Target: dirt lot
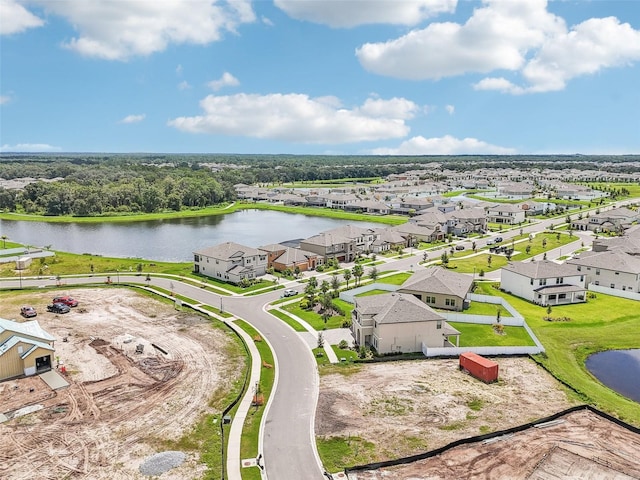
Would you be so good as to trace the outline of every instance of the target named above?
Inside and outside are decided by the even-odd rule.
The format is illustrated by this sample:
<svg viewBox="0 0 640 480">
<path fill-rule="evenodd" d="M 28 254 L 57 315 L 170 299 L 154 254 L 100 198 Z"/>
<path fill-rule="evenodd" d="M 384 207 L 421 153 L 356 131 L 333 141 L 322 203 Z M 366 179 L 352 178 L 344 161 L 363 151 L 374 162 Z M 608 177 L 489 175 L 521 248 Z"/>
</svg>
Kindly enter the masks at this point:
<svg viewBox="0 0 640 480">
<path fill-rule="evenodd" d="M 499 430 L 529 422 L 565 409 L 573 404 L 554 379 L 528 358 L 502 358 L 498 360 L 500 371 L 500 381 L 487 385 L 460 371 L 457 360 L 425 360 L 406 362 L 390 362 L 367 365 L 351 370 L 343 370 L 348 374 L 334 373 L 321 375 L 319 401 L 316 419 L 316 434 L 324 438 L 341 437 L 348 439 L 359 436 L 357 451 L 344 458 L 345 466 L 361 464 L 413 455 L 437 448 L 459 439 Z"/>
<path fill-rule="evenodd" d="M 88 479 L 129 479 L 146 478 L 137 471 L 146 458 L 162 450 L 158 440 L 180 438 L 207 409 L 208 401 L 214 392 L 228 389 L 240 371 L 241 357 L 229 359 L 225 353 L 231 337 L 221 329 L 213 328 L 199 316 L 176 311 L 172 307 L 125 289 L 85 289 L 56 293 L 70 293 L 81 304 L 66 315 L 46 314 L 45 307 L 53 292 L 29 294 L 18 301 L 33 303 L 39 313 L 37 320 L 45 330 L 56 337 L 56 356 L 66 368 L 65 377 L 71 386 L 53 392 L 38 376 L 0 383 L 0 413 L 11 415 L 16 409 L 29 405 L 38 410 L 0 424 L 0 478 L 13 479 L 83 478 Z M 192 454 L 184 464 L 162 475 L 163 479 L 200 478 L 204 469 Z M 143 353 L 135 353 L 136 345 L 143 345 Z M 151 345 L 158 345 L 166 354 Z"/>
<path fill-rule="evenodd" d="M 598 480 L 605 479 L 628 480 L 640 478 L 640 436 L 587 410 L 583 410 L 562 416 L 557 422 L 546 428 L 533 428 L 485 442 L 459 446 L 434 457 L 405 465 L 373 471 L 350 473 L 348 479 L 353 480 L 424 480 L 470 478 L 488 478 L 498 480 L 548 480 L 569 479 Z"/>
</svg>

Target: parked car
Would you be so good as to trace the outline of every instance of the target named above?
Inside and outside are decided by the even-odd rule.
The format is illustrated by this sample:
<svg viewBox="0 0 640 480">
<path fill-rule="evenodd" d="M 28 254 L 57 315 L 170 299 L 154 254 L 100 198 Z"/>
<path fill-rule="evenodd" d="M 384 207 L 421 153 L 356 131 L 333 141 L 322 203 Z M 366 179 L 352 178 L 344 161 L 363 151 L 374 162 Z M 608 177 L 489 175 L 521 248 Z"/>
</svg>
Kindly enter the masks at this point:
<svg viewBox="0 0 640 480">
<path fill-rule="evenodd" d="M 297 295 L 297 291 L 292 289 L 285 289 L 283 293 L 284 298 L 285 297 L 288 297 Z"/>
<path fill-rule="evenodd" d="M 494 244 L 496 242 L 492 239 L 488 239 L 490 240 L 487 240 L 486 245 L 489 246 Z"/>
<path fill-rule="evenodd" d="M 496 237 L 495 239 L 495 243 L 501 243 L 503 240 L 503 238 L 501 237 Z"/>
<path fill-rule="evenodd" d="M 53 298 L 53 304 L 60 303 L 61 303 L 66 305 L 70 307 L 75 307 L 78 305 L 78 301 L 71 297 L 67 296 L 60 296 Z"/>
<path fill-rule="evenodd" d="M 460 251 L 465 249 L 464 245 L 456 245 L 455 248 L 455 250 L 459 250 Z"/>
<path fill-rule="evenodd" d="M 67 305 L 63 303 L 52 303 L 54 304 L 47 305 L 47 311 L 54 313 L 63 314 L 67 313 L 70 311 L 70 307 Z"/>
<path fill-rule="evenodd" d="M 35 309 L 31 306 L 22 306 L 20 312 L 23 317 L 27 318 L 31 318 L 37 316 L 37 313 Z"/>
</svg>

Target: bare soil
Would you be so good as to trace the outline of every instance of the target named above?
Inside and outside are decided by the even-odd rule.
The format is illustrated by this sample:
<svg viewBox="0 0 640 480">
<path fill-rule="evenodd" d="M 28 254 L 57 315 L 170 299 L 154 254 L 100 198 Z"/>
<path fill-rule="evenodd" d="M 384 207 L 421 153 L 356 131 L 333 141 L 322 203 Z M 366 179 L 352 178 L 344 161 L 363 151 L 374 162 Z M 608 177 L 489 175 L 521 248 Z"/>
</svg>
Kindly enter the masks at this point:
<svg viewBox="0 0 640 480">
<path fill-rule="evenodd" d="M 504 480 L 548 480 L 571 479 L 596 480 L 606 479 L 627 480 L 640 478 L 640 436 L 587 410 L 581 410 L 564 416 L 551 426 L 544 428 L 533 428 L 487 441 L 459 446 L 433 457 L 404 465 L 376 470 L 350 473 L 347 477 L 351 480 L 427 480 L 469 478 Z"/>
<path fill-rule="evenodd" d="M 11 418 L 0 426 L 0 478 L 7 479 L 131 479 L 146 478 L 137 470 L 147 457 L 161 451 L 164 440 L 176 440 L 189 431 L 199 416 L 210 412 L 209 401 L 215 392 L 228 391 L 242 370 L 240 357 L 229 357 L 226 353 L 232 340 L 224 330 L 215 328 L 198 315 L 176 311 L 170 306 L 126 289 L 75 289 L 69 292 L 81 304 L 66 315 L 46 314 L 45 307 L 54 293 L 33 293 L 19 301 L 36 305 L 40 325 L 56 338 L 55 355 L 59 363 L 58 370 L 71 385 L 53 392 L 38 376 L 0 382 L 0 411 Z M 189 454 L 185 464 L 162 475 L 163 479 L 200 478 L 205 469 L 195 454 Z M 12 418 L 13 412 L 30 404 L 39 411 Z M 135 353 L 138 345 L 142 345 L 142 353 Z"/>
<path fill-rule="evenodd" d="M 486 384 L 459 370 L 458 359 L 388 362 L 330 371 L 342 372 L 321 375 L 319 403 L 316 418 L 316 434 L 322 438 L 341 437 L 347 439 L 358 436 L 362 443 L 358 453 L 345 458 L 345 467 L 413 455 L 444 446 L 456 440 L 504 429 L 539 419 L 574 405 L 560 385 L 547 373 L 528 358 L 499 358 L 498 362 L 500 371 L 498 383 Z"/>
</svg>

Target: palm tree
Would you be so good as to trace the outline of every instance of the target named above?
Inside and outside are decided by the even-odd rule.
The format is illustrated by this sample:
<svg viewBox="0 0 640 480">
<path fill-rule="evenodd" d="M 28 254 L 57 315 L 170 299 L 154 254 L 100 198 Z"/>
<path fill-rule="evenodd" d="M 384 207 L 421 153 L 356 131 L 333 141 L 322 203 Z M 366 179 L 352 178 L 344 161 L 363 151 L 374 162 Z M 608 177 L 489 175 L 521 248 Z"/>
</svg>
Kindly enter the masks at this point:
<svg viewBox="0 0 640 480">
<path fill-rule="evenodd" d="M 349 286 L 349 280 L 351 279 L 352 275 L 350 270 L 345 270 L 343 274 L 343 277 L 346 283 L 346 287 L 348 290 Z"/>
<path fill-rule="evenodd" d="M 328 281 L 327 280 L 323 280 L 320 286 L 320 290 L 324 296 L 330 289 L 330 285 Z"/>
<path fill-rule="evenodd" d="M 363 268 L 360 264 L 358 264 L 353 267 L 352 272 L 353 276 L 355 277 L 356 285 L 360 285 L 360 280 L 364 273 Z"/>
<path fill-rule="evenodd" d="M 340 283 L 338 279 L 338 273 L 335 271 L 332 275 L 331 283 L 331 287 L 333 290 L 336 296 L 337 296 L 340 285 Z"/>
</svg>

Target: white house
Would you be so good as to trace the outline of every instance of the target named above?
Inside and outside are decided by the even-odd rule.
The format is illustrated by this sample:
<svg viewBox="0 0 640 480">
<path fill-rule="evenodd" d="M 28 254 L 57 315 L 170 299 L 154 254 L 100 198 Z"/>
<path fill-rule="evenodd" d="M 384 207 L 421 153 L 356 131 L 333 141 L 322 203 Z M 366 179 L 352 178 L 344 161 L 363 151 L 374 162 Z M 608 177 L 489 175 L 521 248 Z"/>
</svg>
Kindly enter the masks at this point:
<svg viewBox="0 0 640 480">
<path fill-rule="evenodd" d="M 194 252 L 194 272 L 223 281 L 231 283 L 238 284 L 245 279 L 252 279 L 264 275 L 266 271 L 268 260 L 267 252 L 250 247 L 245 246 L 232 242 L 228 242 L 212 247 L 207 248 Z"/>
<path fill-rule="evenodd" d="M 393 292 L 393 293 L 355 298 L 355 306 L 352 312 L 352 330 L 356 343 L 360 345 L 370 345 L 380 354 L 420 352 L 424 346 L 430 347 L 457 346 L 460 333 L 445 322 L 445 318 L 412 295 Z"/>
<path fill-rule="evenodd" d="M 513 204 L 498 204 L 487 208 L 487 216 L 489 222 L 501 224 L 516 225 L 525 221 L 525 212 L 520 206 Z"/>
<path fill-rule="evenodd" d="M 586 285 L 592 284 L 618 290 L 640 293 L 640 257 L 627 253 L 620 248 L 612 248 L 614 249 L 598 252 L 583 252 L 577 257 L 566 261 L 566 263 L 574 265 L 580 273 L 586 276 Z"/>
<path fill-rule="evenodd" d="M 501 269 L 501 289 L 532 302 L 544 306 L 585 302 L 585 275 L 577 269 L 575 265 L 567 264 L 558 264 L 554 262 L 544 260 L 535 262 L 516 262 L 510 263 Z"/>
</svg>

